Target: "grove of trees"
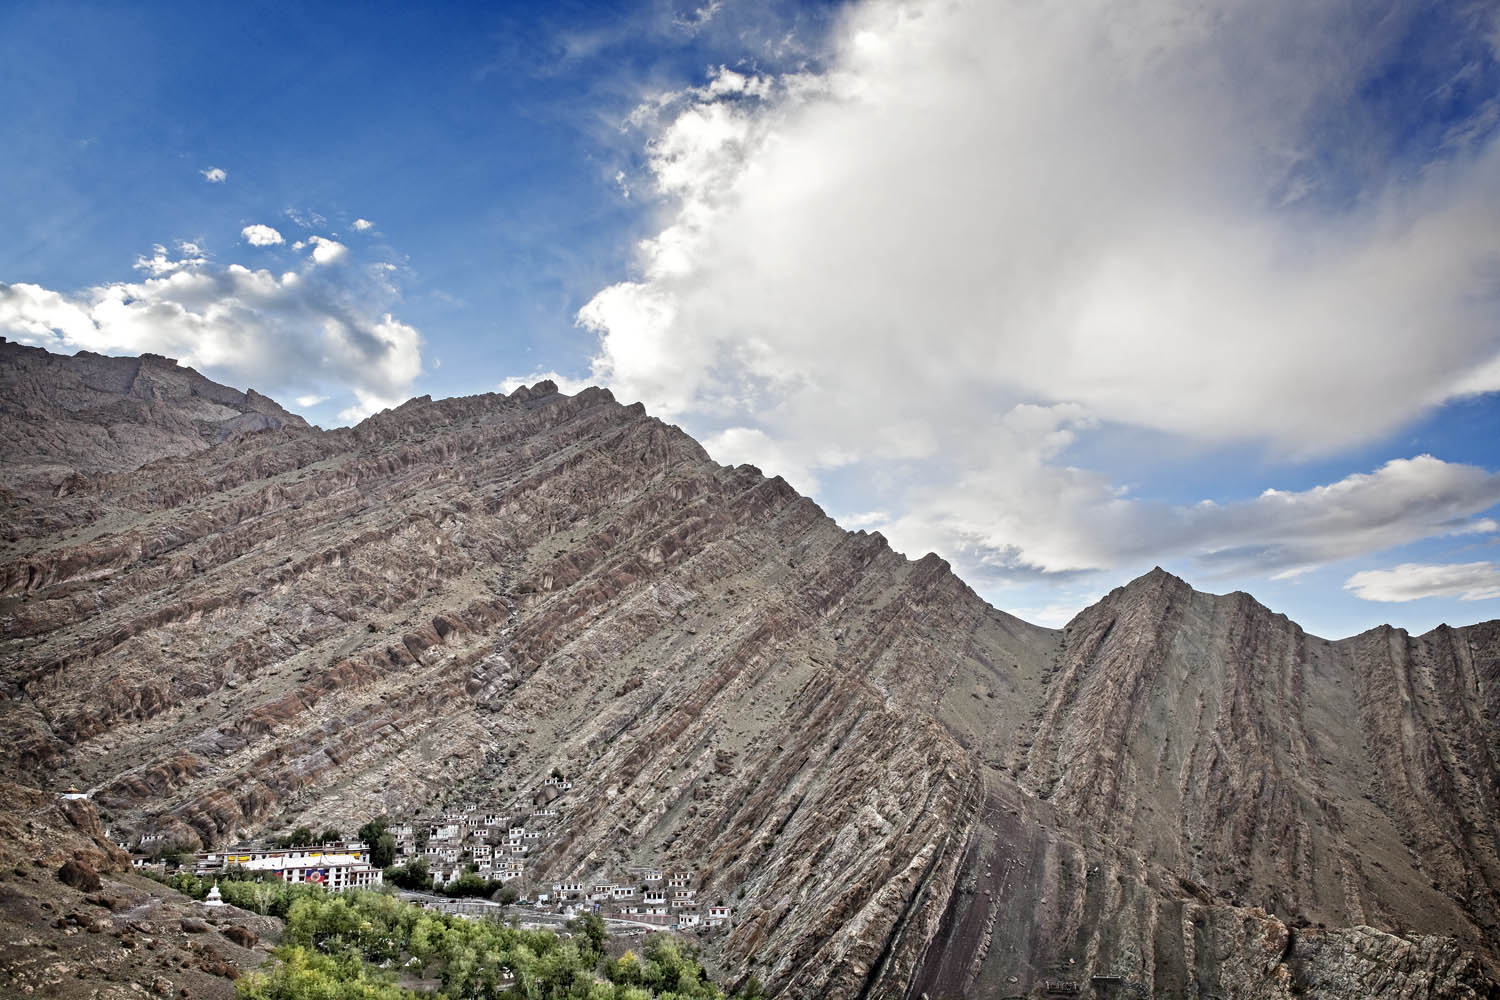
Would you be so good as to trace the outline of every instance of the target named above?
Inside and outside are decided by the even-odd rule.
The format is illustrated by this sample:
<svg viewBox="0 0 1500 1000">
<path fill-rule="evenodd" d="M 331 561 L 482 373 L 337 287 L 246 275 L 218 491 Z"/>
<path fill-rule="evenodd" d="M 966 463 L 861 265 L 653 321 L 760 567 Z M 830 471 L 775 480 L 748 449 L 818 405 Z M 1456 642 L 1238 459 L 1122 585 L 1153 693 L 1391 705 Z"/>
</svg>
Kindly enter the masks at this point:
<svg viewBox="0 0 1500 1000">
<path fill-rule="evenodd" d="M 594 915 L 569 922 L 566 934 L 521 929 L 504 923 L 434 913 L 385 893 L 353 890 L 335 894 L 311 887 L 272 882 L 230 881 L 219 884 L 226 903 L 285 918 L 286 932 L 272 968 L 240 978 L 236 985 L 239 1000 L 413 1000 L 418 997 L 475 1000 L 727 1000 L 725 992 L 709 979 L 692 948 L 665 934 L 657 936 L 638 953 L 631 950 L 612 962 L 606 958 L 604 924 Z M 437 994 L 417 992 L 401 983 L 400 974 L 440 982 Z M 757 1000 L 763 995 L 754 979 L 735 998 Z"/>
</svg>

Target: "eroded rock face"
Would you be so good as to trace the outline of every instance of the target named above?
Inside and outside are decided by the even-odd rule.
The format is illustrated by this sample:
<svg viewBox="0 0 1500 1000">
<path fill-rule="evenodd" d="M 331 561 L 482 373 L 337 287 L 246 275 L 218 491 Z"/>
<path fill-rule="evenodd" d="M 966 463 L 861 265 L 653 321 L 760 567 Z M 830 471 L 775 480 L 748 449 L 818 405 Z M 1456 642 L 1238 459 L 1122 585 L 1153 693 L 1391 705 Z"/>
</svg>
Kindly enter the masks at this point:
<svg viewBox="0 0 1500 1000">
<path fill-rule="evenodd" d="M 72 492 L 100 473 L 129 470 L 159 458 L 196 451 L 241 434 L 283 427 L 308 428 L 305 421 L 254 390 L 242 392 L 214 382 L 162 356 L 111 357 L 85 352 L 67 358 L 0 339 L 0 408 L 7 436 L 0 486 L 29 496 L 42 491 Z"/>
<path fill-rule="evenodd" d="M 1412 638 L 1390 631 L 1327 644 L 1240 595 L 1216 598 L 1155 573 L 1108 597 L 1061 632 L 1037 628 L 987 606 L 934 555 L 911 563 L 874 535 L 845 532 L 780 480 L 717 465 L 687 436 L 594 388 L 567 398 L 547 382 L 506 396 L 411 401 L 351 429 L 323 432 L 288 423 L 15 502 L 0 583 L 6 772 L 20 779 L 85 786 L 121 836 L 152 832 L 192 847 L 298 822 L 345 827 L 462 798 L 522 809 L 555 766 L 575 787 L 554 804 L 568 824 L 527 861 L 538 883 L 638 863 L 701 870 L 703 900 L 735 903 L 735 926 L 712 947 L 728 978 L 751 973 L 791 997 L 997 996 L 1076 987 L 1079 995 L 1282 995 L 1269 990 L 1360 979 L 1344 943 L 1298 958 L 1302 923 L 1443 935 L 1406 964 L 1458 969 L 1480 984 L 1495 953 L 1496 626 Z"/>
</svg>

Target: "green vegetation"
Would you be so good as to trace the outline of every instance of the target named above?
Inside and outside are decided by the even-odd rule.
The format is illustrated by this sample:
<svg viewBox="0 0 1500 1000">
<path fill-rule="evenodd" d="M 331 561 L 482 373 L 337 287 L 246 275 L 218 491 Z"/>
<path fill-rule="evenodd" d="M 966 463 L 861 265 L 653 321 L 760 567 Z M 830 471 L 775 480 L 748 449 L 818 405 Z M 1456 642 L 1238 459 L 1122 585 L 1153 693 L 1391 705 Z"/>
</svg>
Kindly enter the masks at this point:
<svg viewBox="0 0 1500 1000">
<path fill-rule="evenodd" d="M 272 843 L 278 848 L 284 849 L 292 847 L 315 846 L 317 841 L 313 832 L 307 825 L 297 827 L 289 833 L 279 838 L 273 838 Z"/>
<path fill-rule="evenodd" d="M 395 839 L 388 831 L 388 819 L 382 816 L 368 822 L 358 829 L 357 838 L 369 846 L 371 864 L 382 869 L 388 868 L 394 863 L 396 851 Z"/>
<path fill-rule="evenodd" d="M 425 858 L 417 858 L 407 865 L 386 868 L 383 873 L 383 880 L 400 888 L 414 891 L 432 891 L 432 880 L 429 866 Z"/>
<path fill-rule="evenodd" d="M 289 884 L 269 872 L 250 872 L 235 867 L 225 871 L 202 877 L 185 872 L 157 880 L 195 899 L 202 900 L 214 884 L 218 884 L 223 902 L 248 910 L 285 919 L 294 904 L 300 899 L 328 895 L 321 887 L 305 884 Z"/>
<path fill-rule="evenodd" d="M 404 866 L 396 866 L 385 869 L 383 876 L 385 881 L 397 887 L 413 891 L 422 891 L 445 895 L 452 898 L 490 898 L 507 905 L 516 901 L 518 894 L 514 888 L 499 880 L 485 879 L 472 868 L 453 882 L 441 887 L 433 887 L 430 869 L 425 859 L 419 858 Z"/>
<path fill-rule="evenodd" d="M 286 919 L 285 935 L 272 968 L 240 978 L 236 985 L 238 1000 L 416 1000 L 423 997 L 472 1000 L 727 1000 L 725 992 L 710 981 L 691 948 L 666 935 L 659 935 L 638 954 L 630 950 L 613 962 L 606 958 L 604 923 L 593 915 L 569 922 L 566 934 L 521 929 L 495 921 L 436 914 L 385 893 L 353 890 L 334 895 L 316 887 L 221 877 L 218 881 L 226 903 Z M 168 882 L 201 899 L 211 881 L 183 875 Z M 735 1000 L 761 1000 L 764 992 L 753 978 Z"/>
</svg>

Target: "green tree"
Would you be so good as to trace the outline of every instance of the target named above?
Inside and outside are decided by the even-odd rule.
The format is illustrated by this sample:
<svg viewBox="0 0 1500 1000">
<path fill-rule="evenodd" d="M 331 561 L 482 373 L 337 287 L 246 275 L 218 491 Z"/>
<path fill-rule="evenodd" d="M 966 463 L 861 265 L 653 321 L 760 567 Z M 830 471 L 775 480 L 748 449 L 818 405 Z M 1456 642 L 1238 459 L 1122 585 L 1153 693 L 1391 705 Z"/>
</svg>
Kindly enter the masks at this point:
<svg viewBox="0 0 1500 1000">
<path fill-rule="evenodd" d="M 603 921 L 597 914 L 590 913 L 569 921 L 566 925 L 567 929 L 586 944 L 580 946 L 580 951 L 586 955 L 593 955 L 595 960 L 603 956 L 606 931 Z"/>
<path fill-rule="evenodd" d="M 398 866 L 386 869 L 384 873 L 385 879 L 400 888 L 411 890 L 423 890 L 430 891 L 432 887 L 432 879 L 428 863 L 425 858 L 417 858 L 405 866 Z"/>
<path fill-rule="evenodd" d="M 388 832 L 382 832 L 375 840 L 369 843 L 371 864 L 383 868 L 393 863 L 396 855 L 396 842 L 394 836 Z"/>
<path fill-rule="evenodd" d="M 297 827 L 286 835 L 276 840 L 276 844 L 282 848 L 309 846 L 314 845 L 314 834 L 310 827 L 303 825 Z"/>
<path fill-rule="evenodd" d="M 383 815 L 370 820 L 360 827 L 356 834 L 357 838 L 367 844 L 371 844 L 387 831 L 389 826 L 388 819 Z"/>
</svg>

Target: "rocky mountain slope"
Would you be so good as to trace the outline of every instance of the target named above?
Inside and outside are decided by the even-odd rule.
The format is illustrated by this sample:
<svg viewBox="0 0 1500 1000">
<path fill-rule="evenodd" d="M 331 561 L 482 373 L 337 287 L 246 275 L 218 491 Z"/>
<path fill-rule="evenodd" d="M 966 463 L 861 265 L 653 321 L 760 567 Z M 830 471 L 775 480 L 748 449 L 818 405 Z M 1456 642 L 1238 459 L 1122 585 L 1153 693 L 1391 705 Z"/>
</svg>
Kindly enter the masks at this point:
<svg viewBox="0 0 1500 1000">
<path fill-rule="evenodd" d="M 131 1000 L 145 996 L 232 1000 L 236 978 L 263 963 L 280 932 L 280 921 L 230 907 L 208 908 L 133 873 L 127 856 L 108 841 L 94 807 L 84 800 L 59 801 L 53 793 L 0 782 L 0 996 L 57 997 L 66 1000 Z"/>
<path fill-rule="evenodd" d="M 448 799 L 512 800 L 556 767 L 573 779 L 567 832 L 528 861 L 529 873 L 557 879 L 630 862 L 698 867 L 708 897 L 738 898 L 735 925 L 712 956 L 731 976 L 751 973 L 788 996 L 1293 996 L 1496 996 L 1500 623 L 1413 637 L 1389 628 L 1336 643 L 1309 636 L 1244 595 L 1208 596 L 1159 571 L 1115 592 L 1060 631 L 1037 628 L 987 606 L 934 555 L 909 562 L 876 535 L 845 532 L 781 480 L 716 465 L 688 436 L 595 388 L 568 398 L 546 383 L 503 396 L 411 401 L 351 429 L 322 432 L 241 396 L 266 422 L 223 434 L 172 410 L 164 432 L 110 470 L 83 453 L 69 487 L 6 494 L 9 539 L 0 562 L 0 729 L 10 742 L 6 776 L 42 786 L 79 782 L 118 829 L 211 844 L 301 820 L 350 826 L 379 812 L 409 813 Z M 52 452 L 10 428 L 76 391 L 75 359 L 27 360 L 25 376 L 6 370 L 13 352 L 0 355 L 0 385 L 27 384 L 26 417 L 0 412 L 20 463 L 59 471 L 73 442 L 60 432 Z M 171 397 L 219 401 L 221 387 Z"/>
<path fill-rule="evenodd" d="M 31 493 L 77 488 L 81 481 L 101 472 L 131 470 L 155 459 L 198 451 L 238 434 L 285 426 L 308 427 L 305 421 L 254 390 L 240 393 L 160 356 L 108 357 L 83 351 L 69 358 L 0 339 L 0 412 L 6 435 L 0 488 Z"/>
</svg>

